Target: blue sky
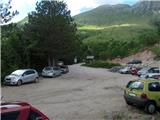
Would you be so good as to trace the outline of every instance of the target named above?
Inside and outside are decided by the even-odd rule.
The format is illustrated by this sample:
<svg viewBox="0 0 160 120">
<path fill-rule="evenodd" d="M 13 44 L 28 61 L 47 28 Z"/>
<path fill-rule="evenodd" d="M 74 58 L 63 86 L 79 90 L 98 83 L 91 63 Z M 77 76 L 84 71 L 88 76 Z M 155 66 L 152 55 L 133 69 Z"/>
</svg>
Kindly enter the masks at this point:
<svg viewBox="0 0 160 120">
<path fill-rule="evenodd" d="M 59 1 L 63 1 L 67 3 L 68 7 L 71 11 L 71 15 L 73 16 L 78 14 L 92 9 L 104 4 L 110 4 L 112 5 L 117 4 L 121 4 L 123 3 L 132 5 L 138 1 L 140 0 L 61 0 Z M 18 14 L 15 18 L 14 16 L 13 22 L 15 22 L 20 20 L 27 16 L 28 13 L 34 10 L 35 10 L 35 5 L 37 1 L 42 1 L 40 0 L 12 0 L 11 4 L 13 9 L 14 10 L 18 10 L 19 12 L 19 16 Z M 3 1 L 5 3 L 9 0 L 0 0 Z"/>
</svg>

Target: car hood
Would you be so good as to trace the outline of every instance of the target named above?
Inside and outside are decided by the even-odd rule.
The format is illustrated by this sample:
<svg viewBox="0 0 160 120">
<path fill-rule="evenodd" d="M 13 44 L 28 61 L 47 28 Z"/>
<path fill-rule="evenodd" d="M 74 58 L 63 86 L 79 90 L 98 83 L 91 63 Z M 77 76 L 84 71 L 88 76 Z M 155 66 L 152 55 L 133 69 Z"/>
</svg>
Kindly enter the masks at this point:
<svg viewBox="0 0 160 120">
<path fill-rule="evenodd" d="M 19 78 L 21 76 L 13 75 L 12 74 L 5 77 L 7 78 L 11 78 L 11 79 L 15 78 Z"/>
</svg>

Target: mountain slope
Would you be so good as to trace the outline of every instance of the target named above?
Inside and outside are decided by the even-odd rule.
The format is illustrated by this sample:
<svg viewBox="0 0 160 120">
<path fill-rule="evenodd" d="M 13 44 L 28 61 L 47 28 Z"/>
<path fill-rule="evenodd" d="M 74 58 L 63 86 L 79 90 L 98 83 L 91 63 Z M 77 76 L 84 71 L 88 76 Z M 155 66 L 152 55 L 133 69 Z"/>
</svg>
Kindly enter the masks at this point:
<svg viewBox="0 0 160 120">
<path fill-rule="evenodd" d="M 90 11 L 83 13 L 80 14 L 75 16 L 74 18 L 77 23 L 83 25 L 109 25 L 114 24 L 131 23 L 136 23 L 134 22 L 142 23 L 147 22 L 156 14 L 160 15 L 159 13 L 160 9 L 160 1 L 141 1 L 143 2 L 139 2 L 132 6 L 126 5 L 127 4 L 110 5 L 106 5 L 100 6 Z"/>
<path fill-rule="evenodd" d="M 87 12 L 77 15 L 74 18 L 78 25 L 78 31 L 84 44 L 89 48 L 86 53 L 87 54 L 91 54 L 100 59 L 110 59 L 118 57 L 124 57 L 129 55 L 134 54 L 140 50 L 145 48 L 149 48 L 159 41 L 160 39 L 157 32 L 157 31 L 153 25 L 151 24 L 151 20 L 153 20 L 156 16 L 160 16 L 159 8 L 160 6 L 160 1 L 156 2 L 152 1 L 146 1 L 142 2 L 139 2 L 132 6 L 126 5 L 127 4 L 111 5 L 104 5 Z"/>
</svg>

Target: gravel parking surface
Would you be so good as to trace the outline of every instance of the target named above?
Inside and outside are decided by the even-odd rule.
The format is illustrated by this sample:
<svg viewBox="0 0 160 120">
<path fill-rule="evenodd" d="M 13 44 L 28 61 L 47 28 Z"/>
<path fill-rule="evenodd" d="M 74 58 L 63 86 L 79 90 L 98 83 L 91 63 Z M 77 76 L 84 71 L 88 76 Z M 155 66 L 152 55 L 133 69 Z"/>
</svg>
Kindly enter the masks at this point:
<svg viewBox="0 0 160 120">
<path fill-rule="evenodd" d="M 156 120 L 151 116 L 146 114 L 141 110 L 134 107 L 127 106 L 123 98 L 123 89 L 129 80 L 137 79 L 137 77 L 129 75 L 122 75 L 118 73 L 112 73 L 105 69 L 99 69 L 84 67 L 80 66 L 80 64 L 76 64 L 69 67 L 70 71 L 69 73 L 55 78 L 41 78 L 39 83 L 26 84 L 19 87 L 13 86 L 7 86 L 2 88 L 2 94 L 5 98 L 5 100 L 18 101 L 25 101 L 40 109 L 43 112 L 52 120 L 111 120 L 109 119 L 117 120 L 122 118 L 127 120 L 128 119 L 137 120 L 135 119 Z"/>
</svg>

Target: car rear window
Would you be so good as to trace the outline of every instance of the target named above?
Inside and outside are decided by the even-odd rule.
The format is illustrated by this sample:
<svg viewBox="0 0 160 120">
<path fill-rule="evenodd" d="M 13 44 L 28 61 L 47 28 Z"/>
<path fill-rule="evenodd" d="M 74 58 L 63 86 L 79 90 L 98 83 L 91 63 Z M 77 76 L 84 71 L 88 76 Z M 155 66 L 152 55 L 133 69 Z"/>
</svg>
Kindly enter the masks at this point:
<svg viewBox="0 0 160 120">
<path fill-rule="evenodd" d="M 155 91 L 156 93 L 156 91 L 159 92 L 160 92 L 160 82 L 152 82 L 154 83 L 149 83 L 148 87 L 149 89 L 149 91 Z"/>
<path fill-rule="evenodd" d="M 138 81 L 133 81 L 128 83 L 127 88 L 129 88 L 134 89 L 143 90 L 144 86 L 144 84 L 142 82 Z"/>
<path fill-rule="evenodd" d="M 1 120 L 17 120 L 18 117 L 20 113 L 19 111 L 17 111 L 13 112 L 3 113 L 1 115 Z"/>
</svg>

